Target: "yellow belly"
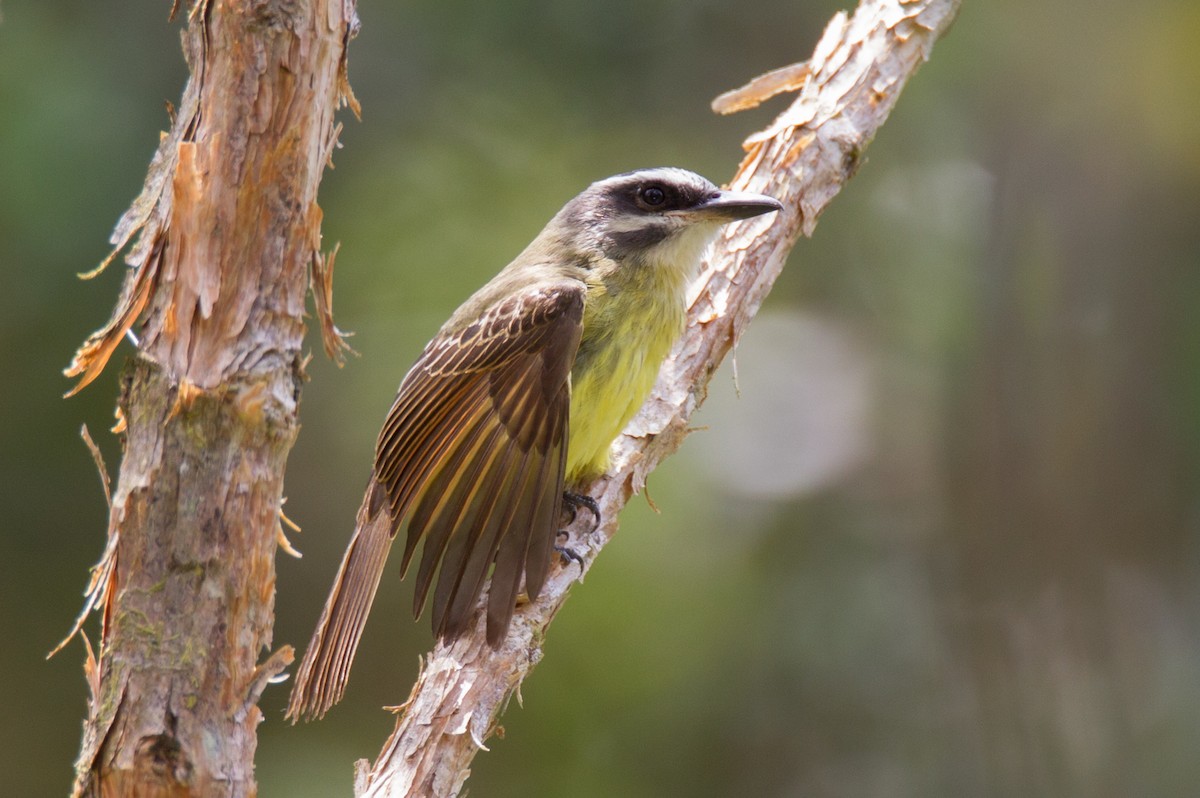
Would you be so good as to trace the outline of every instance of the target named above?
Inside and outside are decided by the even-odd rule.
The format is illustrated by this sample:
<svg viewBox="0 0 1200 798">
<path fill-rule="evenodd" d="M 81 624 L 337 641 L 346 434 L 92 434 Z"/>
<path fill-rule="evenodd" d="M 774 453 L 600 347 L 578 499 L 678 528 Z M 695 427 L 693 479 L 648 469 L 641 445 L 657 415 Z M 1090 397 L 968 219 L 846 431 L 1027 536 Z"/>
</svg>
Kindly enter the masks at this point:
<svg viewBox="0 0 1200 798">
<path fill-rule="evenodd" d="M 675 291 L 668 291 L 657 301 L 639 301 L 632 296 L 610 297 L 608 302 L 595 304 L 585 310 L 583 338 L 571 379 L 571 396 L 566 481 L 570 485 L 579 483 L 607 471 L 611 444 L 641 407 L 656 379 L 662 362 L 684 326 L 684 314 L 681 299 Z M 640 300 L 645 300 L 646 294 L 637 291 Z"/>
</svg>

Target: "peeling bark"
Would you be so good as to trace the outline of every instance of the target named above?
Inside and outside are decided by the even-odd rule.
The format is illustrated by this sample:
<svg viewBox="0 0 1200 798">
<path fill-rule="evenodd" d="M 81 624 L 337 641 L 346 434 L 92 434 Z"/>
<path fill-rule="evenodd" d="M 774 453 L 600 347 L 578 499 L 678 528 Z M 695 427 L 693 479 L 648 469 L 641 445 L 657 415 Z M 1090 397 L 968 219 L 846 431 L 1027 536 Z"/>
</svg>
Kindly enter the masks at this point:
<svg viewBox="0 0 1200 798">
<path fill-rule="evenodd" d="M 336 137 L 333 115 L 340 102 L 354 103 L 345 80 L 346 46 L 357 26 L 353 0 L 198 2 L 191 8 L 182 44 L 192 74 L 170 132 L 163 135 L 142 192 L 116 226 L 109 262 L 139 234 L 126 259 L 130 268 L 111 321 L 87 340 L 66 373 L 80 377 L 76 392 L 98 375 L 127 331 L 141 318 L 139 353 L 123 373 L 118 430 L 124 432 L 122 461 L 109 515 L 109 546 L 89 593 L 88 604 L 105 609 L 97 656 L 86 663 L 91 694 L 76 774 L 74 795 L 239 796 L 256 794 L 253 772 L 259 695 L 268 678 L 291 662 L 290 646 L 257 663 L 272 637 L 276 546 L 285 462 L 297 434 L 304 304 L 310 264 L 321 257 L 317 189 Z"/>
<path fill-rule="evenodd" d="M 769 127 L 746 140 L 746 156 L 731 183 L 733 188 L 771 194 L 786 204 L 778 219 L 762 217 L 726 227 L 693 290 L 688 329 L 668 360 L 647 403 L 617 443 L 613 470 L 587 490 L 599 502 L 605 523 L 591 535 L 575 534 L 571 543 L 589 568 L 598 552 L 616 533 L 618 513 L 632 495 L 644 488 L 648 474 L 683 443 L 691 415 L 704 399 L 709 379 L 759 308 L 800 234 L 811 235 L 820 213 L 857 169 L 865 149 L 887 117 L 904 86 L 954 19 L 961 0 L 863 0 L 853 17 L 835 15 L 808 63 L 777 71 L 718 101 L 718 111 L 751 107 L 777 91 L 799 91 L 799 96 Z M 494 651 L 485 644 L 483 624 L 451 645 L 438 644 L 423 662 L 410 697 L 397 711 L 397 724 L 374 765 L 357 764 L 356 796 L 457 796 L 468 776 L 471 760 L 495 728 L 497 718 L 542 656 L 541 640 L 579 573 L 573 566 L 553 570 L 536 602 L 518 609 L 502 647 Z"/>
</svg>

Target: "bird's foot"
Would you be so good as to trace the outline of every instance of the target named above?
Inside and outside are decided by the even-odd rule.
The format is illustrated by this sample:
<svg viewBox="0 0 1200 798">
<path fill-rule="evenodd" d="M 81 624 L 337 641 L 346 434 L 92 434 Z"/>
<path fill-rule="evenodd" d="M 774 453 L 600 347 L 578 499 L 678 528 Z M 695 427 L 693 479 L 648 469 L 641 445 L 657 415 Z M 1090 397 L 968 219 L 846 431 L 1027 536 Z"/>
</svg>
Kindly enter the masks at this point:
<svg viewBox="0 0 1200 798">
<path fill-rule="evenodd" d="M 564 530 L 558 532 L 553 550 L 558 553 L 564 566 L 566 566 L 573 561 L 579 565 L 580 569 L 580 580 L 582 580 L 585 568 L 585 563 L 582 556 L 572 549 L 562 544 L 569 539 L 569 534 Z"/>
<path fill-rule="evenodd" d="M 576 520 L 578 509 L 583 507 L 590 511 L 594 520 L 587 532 L 589 534 L 597 529 L 601 520 L 601 515 L 599 506 L 595 499 L 585 494 L 581 494 L 565 491 L 563 495 L 563 507 L 566 512 L 566 522 L 564 526 L 570 526 Z M 568 565 L 573 561 L 579 564 L 581 580 L 585 569 L 585 563 L 583 557 L 578 553 L 565 545 L 570 536 L 565 529 L 559 531 L 556 537 L 556 542 L 552 549 L 560 555 L 564 566 Z"/>
<path fill-rule="evenodd" d="M 589 532 L 595 531 L 601 523 L 601 515 L 598 503 L 591 496 L 565 491 L 563 495 L 563 503 L 569 514 L 566 526 L 574 523 L 579 506 L 586 507 L 592 514 L 595 519 Z"/>
</svg>

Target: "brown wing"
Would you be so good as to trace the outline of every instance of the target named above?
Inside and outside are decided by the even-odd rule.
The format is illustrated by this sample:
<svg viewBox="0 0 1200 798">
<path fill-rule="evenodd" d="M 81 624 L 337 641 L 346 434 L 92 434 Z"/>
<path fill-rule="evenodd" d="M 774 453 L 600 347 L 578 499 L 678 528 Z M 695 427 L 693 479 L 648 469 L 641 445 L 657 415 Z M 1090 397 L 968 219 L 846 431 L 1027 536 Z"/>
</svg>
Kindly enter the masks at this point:
<svg viewBox="0 0 1200 798">
<path fill-rule="evenodd" d="M 496 563 L 488 604 L 488 639 L 494 646 L 502 639 L 512 614 L 521 574 L 526 573 L 528 594 L 536 596 L 544 581 L 561 501 L 565 462 L 569 400 L 568 377 L 581 334 L 583 287 L 575 283 L 528 290 L 494 306 L 477 322 L 458 333 L 435 338 L 405 379 L 379 438 L 376 451 L 376 480 L 385 487 L 394 520 L 410 514 L 401 571 L 406 574 L 419 542 L 425 541 L 415 583 L 414 616 L 421 614 L 436 570 L 432 617 L 435 634 L 452 640 L 466 630 L 490 564 Z"/>
<path fill-rule="evenodd" d="M 531 287 L 490 307 L 479 320 L 458 332 L 438 334 L 405 378 L 377 441 L 374 477 L 359 512 L 355 531 L 298 674 L 288 710 L 289 717 L 318 716 L 339 700 L 392 541 L 406 515 L 409 529 L 400 571 L 405 574 L 422 539 L 425 543 L 416 576 L 414 616 L 421 613 L 436 571 L 432 618 L 435 635 L 452 640 L 467 629 L 490 565 L 495 563 L 487 610 L 487 639 L 498 646 L 511 619 L 522 572 L 529 596 L 537 596 L 545 579 L 562 498 L 569 409 L 569 374 L 581 336 L 583 286 L 574 282 Z"/>
</svg>

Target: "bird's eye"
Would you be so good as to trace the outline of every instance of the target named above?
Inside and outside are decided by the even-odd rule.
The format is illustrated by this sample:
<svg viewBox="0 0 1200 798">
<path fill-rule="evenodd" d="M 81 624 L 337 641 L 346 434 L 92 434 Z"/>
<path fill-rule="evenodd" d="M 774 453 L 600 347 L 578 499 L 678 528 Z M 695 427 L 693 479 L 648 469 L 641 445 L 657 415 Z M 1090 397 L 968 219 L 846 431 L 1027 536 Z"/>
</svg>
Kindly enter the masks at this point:
<svg viewBox="0 0 1200 798">
<path fill-rule="evenodd" d="M 653 207 L 662 205 L 666 200 L 666 193 L 660 186 L 653 185 L 640 189 L 639 197 L 645 205 Z"/>
</svg>

